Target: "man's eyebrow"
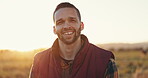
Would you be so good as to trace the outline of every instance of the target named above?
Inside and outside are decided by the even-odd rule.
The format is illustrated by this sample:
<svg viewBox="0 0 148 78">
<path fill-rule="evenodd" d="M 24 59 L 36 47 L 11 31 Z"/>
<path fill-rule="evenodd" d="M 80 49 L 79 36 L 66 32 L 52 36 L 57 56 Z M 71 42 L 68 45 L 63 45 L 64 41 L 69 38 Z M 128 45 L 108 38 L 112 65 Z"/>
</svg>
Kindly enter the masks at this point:
<svg viewBox="0 0 148 78">
<path fill-rule="evenodd" d="M 74 17 L 69 17 L 69 19 L 77 19 Z"/>
<path fill-rule="evenodd" d="M 57 20 L 56 21 L 56 22 L 61 21 L 62 21 L 62 18 L 61 18 Z"/>
</svg>

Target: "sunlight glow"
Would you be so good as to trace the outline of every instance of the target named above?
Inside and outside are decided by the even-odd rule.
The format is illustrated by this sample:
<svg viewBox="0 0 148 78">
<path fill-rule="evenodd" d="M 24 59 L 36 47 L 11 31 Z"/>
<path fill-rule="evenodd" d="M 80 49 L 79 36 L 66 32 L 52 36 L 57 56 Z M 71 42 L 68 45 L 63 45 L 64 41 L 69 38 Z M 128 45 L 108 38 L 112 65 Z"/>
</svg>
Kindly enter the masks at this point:
<svg viewBox="0 0 148 78">
<path fill-rule="evenodd" d="M 64 0 L 64 1 L 68 1 L 74 4 L 80 11 L 82 16 L 82 20 L 84 23 L 84 30 L 81 32 L 84 34 L 88 37 L 90 42 L 95 44 L 106 43 L 115 43 L 120 42 L 129 43 L 144 42 L 148 42 L 148 21 L 147 23 L 148 17 L 148 1 L 138 0 L 140 1 L 130 0 L 126 0 L 121 1 L 115 0 L 107 1 L 91 0 L 85 1 L 87 0 Z M 0 27 L 0 49 L 9 49 L 23 51 L 27 51 L 40 48 L 47 48 L 51 47 L 54 41 L 57 37 L 53 32 L 53 26 L 54 26 L 52 18 L 52 14 L 57 4 L 58 4 L 63 1 L 60 0 L 43 0 L 45 1 L 39 0 L 1 0 L 0 3 L 0 22 L 1 20 Z"/>
</svg>

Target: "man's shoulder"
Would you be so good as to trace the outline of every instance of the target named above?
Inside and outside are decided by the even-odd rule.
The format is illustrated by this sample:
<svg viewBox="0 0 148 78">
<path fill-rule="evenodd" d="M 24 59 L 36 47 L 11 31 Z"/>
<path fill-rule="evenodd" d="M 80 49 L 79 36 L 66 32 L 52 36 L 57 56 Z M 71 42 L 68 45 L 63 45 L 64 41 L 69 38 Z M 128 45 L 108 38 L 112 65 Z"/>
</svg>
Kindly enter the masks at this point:
<svg viewBox="0 0 148 78">
<path fill-rule="evenodd" d="M 51 54 L 51 49 L 49 49 L 51 48 L 47 49 L 38 53 L 35 54 L 34 59 L 34 66 L 37 67 L 35 66 L 40 66 L 41 67 L 45 65 L 43 64 L 46 64 L 48 60 L 49 56 L 50 52 Z"/>
<path fill-rule="evenodd" d="M 100 53 L 105 52 L 110 53 L 111 51 L 104 49 L 100 47 L 93 44 L 90 45 L 93 47 L 94 50 L 95 48 L 96 52 L 102 52 Z"/>
<path fill-rule="evenodd" d="M 40 58 L 45 56 L 51 53 L 52 51 L 52 49 L 50 48 L 48 49 L 47 49 L 43 51 L 39 52 L 35 54 L 35 58 Z"/>
<path fill-rule="evenodd" d="M 91 44 L 92 47 L 94 51 L 92 52 L 96 55 L 100 55 L 103 56 L 104 54 L 104 56 L 108 55 L 112 57 L 114 60 L 114 56 L 112 52 L 108 50 L 101 48 L 100 47 L 93 44 Z"/>
</svg>

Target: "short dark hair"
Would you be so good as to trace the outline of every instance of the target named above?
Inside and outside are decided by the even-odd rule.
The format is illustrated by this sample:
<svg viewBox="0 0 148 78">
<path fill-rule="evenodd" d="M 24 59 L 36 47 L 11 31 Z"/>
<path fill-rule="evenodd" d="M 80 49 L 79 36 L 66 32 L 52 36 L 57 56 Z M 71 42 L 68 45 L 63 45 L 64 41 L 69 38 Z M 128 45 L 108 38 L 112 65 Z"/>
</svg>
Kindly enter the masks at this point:
<svg viewBox="0 0 148 78">
<path fill-rule="evenodd" d="M 54 17 L 55 12 L 60 9 L 63 8 L 74 8 L 77 12 L 80 22 L 81 20 L 81 16 L 79 10 L 72 4 L 68 2 L 63 2 L 58 5 L 57 6 L 53 14 L 53 22 L 55 20 Z"/>
</svg>

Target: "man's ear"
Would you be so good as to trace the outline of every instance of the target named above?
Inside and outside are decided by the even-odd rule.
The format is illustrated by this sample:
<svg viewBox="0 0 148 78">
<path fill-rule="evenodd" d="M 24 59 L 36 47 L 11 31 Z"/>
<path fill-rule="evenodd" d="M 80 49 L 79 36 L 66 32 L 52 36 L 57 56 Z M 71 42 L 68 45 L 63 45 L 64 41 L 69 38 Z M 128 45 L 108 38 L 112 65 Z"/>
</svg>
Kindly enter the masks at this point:
<svg viewBox="0 0 148 78">
<path fill-rule="evenodd" d="M 54 34 L 56 34 L 56 30 L 55 26 L 53 26 L 53 30 Z"/>
<path fill-rule="evenodd" d="M 84 24 L 85 23 L 81 22 L 81 32 L 84 28 Z"/>
</svg>

